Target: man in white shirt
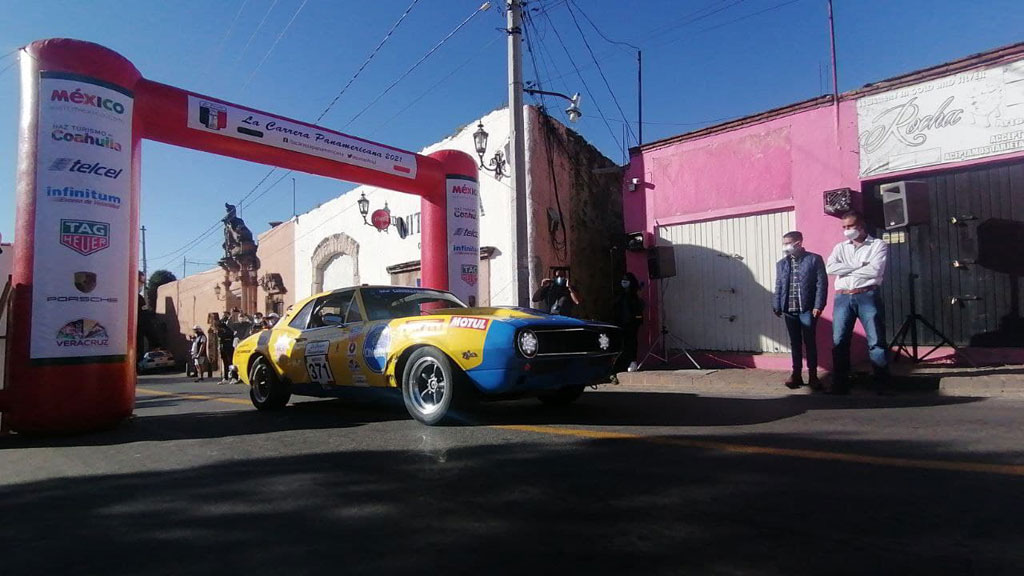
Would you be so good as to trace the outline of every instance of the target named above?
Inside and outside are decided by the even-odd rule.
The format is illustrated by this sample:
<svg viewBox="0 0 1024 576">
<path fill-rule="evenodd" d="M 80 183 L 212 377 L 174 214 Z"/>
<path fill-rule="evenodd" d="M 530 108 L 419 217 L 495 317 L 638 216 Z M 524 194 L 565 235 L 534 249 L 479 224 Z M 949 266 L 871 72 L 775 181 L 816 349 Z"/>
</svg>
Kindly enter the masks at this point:
<svg viewBox="0 0 1024 576">
<path fill-rule="evenodd" d="M 888 246 L 884 241 L 867 235 L 861 215 L 851 213 L 842 218 L 843 230 L 846 240 L 836 245 L 826 263 L 826 271 L 828 275 L 836 276 L 835 285 L 833 340 L 833 383 L 830 393 L 845 394 L 849 391 L 850 349 L 854 324 L 859 317 L 866 335 L 870 360 L 873 365 L 876 389 L 881 392 L 888 383 L 888 351 L 885 343 L 884 312 L 881 291 L 887 260 Z"/>
</svg>

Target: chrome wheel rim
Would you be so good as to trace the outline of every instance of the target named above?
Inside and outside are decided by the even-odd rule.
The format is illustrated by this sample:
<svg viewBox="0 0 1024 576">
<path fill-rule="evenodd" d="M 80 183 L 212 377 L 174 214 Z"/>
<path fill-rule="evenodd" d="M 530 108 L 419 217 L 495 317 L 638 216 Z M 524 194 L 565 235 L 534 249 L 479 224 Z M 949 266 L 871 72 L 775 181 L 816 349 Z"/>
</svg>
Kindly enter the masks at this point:
<svg viewBox="0 0 1024 576">
<path fill-rule="evenodd" d="M 254 366 L 252 376 L 252 388 L 255 399 L 259 402 L 266 402 L 269 397 L 270 391 L 270 384 L 267 372 L 267 367 L 261 361 Z"/>
<path fill-rule="evenodd" d="M 416 361 L 410 370 L 411 381 L 408 392 L 411 402 L 417 411 L 425 415 L 433 413 L 440 409 L 444 402 L 448 389 L 448 383 L 441 365 L 435 358 L 425 357 Z"/>
</svg>

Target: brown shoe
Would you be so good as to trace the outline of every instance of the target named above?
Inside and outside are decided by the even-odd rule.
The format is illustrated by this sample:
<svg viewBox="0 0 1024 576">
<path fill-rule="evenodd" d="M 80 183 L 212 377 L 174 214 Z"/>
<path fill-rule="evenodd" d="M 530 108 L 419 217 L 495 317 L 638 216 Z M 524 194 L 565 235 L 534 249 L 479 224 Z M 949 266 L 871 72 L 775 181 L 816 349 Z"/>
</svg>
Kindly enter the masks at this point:
<svg viewBox="0 0 1024 576">
<path fill-rule="evenodd" d="M 794 373 L 784 383 L 787 388 L 792 389 L 796 389 L 800 388 L 803 384 L 802 378 L 799 373 Z"/>
<path fill-rule="evenodd" d="M 810 374 L 808 380 L 808 385 L 811 389 L 815 391 L 819 391 L 823 390 L 823 386 L 821 382 L 815 374 Z"/>
</svg>

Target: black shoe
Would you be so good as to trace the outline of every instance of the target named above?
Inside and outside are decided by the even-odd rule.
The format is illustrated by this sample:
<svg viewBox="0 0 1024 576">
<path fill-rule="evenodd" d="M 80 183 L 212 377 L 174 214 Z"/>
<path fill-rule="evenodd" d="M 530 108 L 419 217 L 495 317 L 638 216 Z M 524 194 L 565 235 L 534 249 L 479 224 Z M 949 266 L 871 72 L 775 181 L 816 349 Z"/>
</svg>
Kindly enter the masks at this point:
<svg viewBox="0 0 1024 576">
<path fill-rule="evenodd" d="M 821 382 L 815 374 L 810 374 L 808 380 L 808 385 L 812 390 L 817 391 L 823 391 L 823 386 Z"/>
<path fill-rule="evenodd" d="M 787 388 L 792 389 L 799 389 L 803 385 L 802 376 L 798 373 L 794 373 L 784 383 Z"/>
</svg>

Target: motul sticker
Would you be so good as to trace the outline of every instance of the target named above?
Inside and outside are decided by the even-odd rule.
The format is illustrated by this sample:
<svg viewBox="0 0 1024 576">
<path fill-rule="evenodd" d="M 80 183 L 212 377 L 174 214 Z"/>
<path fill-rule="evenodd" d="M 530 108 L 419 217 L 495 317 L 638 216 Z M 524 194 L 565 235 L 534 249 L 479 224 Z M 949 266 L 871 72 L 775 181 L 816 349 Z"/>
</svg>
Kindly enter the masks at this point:
<svg viewBox="0 0 1024 576">
<path fill-rule="evenodd" d="M 489 323 L 489 319 L 470 317 L 455 316 L 450 319 L 449 325 L 454 328 L 460 328 L 478 330 L 487 330 Z"/>
</svg>

